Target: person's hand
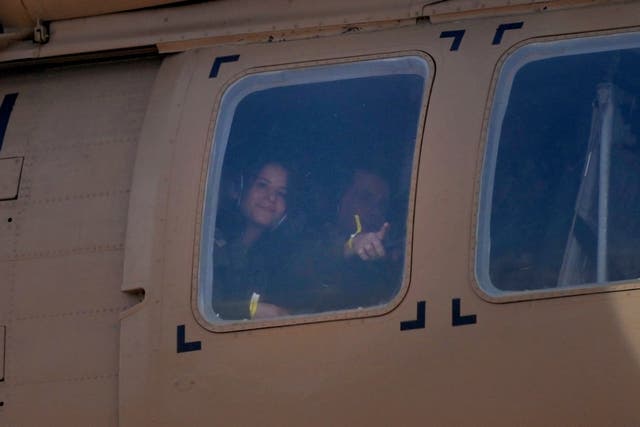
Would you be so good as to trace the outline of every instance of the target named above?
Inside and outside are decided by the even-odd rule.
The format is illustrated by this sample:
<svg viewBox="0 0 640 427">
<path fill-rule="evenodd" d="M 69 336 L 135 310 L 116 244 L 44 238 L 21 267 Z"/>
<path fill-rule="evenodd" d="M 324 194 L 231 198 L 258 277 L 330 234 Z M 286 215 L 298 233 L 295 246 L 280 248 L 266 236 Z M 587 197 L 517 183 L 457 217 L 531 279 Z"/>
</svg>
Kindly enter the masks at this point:
<svg viewBox="0 0 640 427">
<path fill-rule="evenodd" d="M 356 255 L 365 261 L 377 260 L 386 256 L 386 254 L 383 243 L 387 232 L 390 227 L 389 223 L 385 222 L 377 232 L 362 233 L 354 237 L 352 240 L 351 249 L 345 244 L 345 257 Z"/>
<path fill-rule="evenodd" d="M 283 308 L 269 303 L 263 302 L 259 302 L 257 306 L 256 312 L 253 318 L 256 319 L 261 319 L 287 316 L 289 313 Z"/>
</svg>

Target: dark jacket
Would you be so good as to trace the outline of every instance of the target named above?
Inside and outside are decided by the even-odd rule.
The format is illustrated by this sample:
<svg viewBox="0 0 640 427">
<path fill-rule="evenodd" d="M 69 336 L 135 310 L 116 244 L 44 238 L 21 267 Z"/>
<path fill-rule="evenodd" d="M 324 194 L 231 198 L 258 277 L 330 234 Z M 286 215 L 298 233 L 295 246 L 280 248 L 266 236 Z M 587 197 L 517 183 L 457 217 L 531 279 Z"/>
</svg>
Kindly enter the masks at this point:
<svg viewBox="0 0 640 427">
<path fill-rule="evenodd" d="M 274 280 L 274 276 L 281 265 L 281 257 L 273 247 L 275 243 L 272 236 L 263 236 L 251 248 L 247 248 L 241 243 L 239 234 L 228 239 L 222 230 L 217 229 L 214 245 L 213 260 L 214 267 L 212 301 L 214 311 L 224 320 L 250 319 L 249 305 L 253 293 L 260 294 L 260 301 L 269 301 L 269 289 Z"/>
<path fill-rule="evenodd" d="M 293 313 L 306 314 L 374 306 L 386 303 L 395 295 L 401 284 L 402 260 L 392 260 L 388 258 L 366 262 L 355 256 L 345 259 L 343 255 L 344 246 L 349 236 L 342 236 L 333 225 L 327 224 L 317 235 L 308 237 L 305 242 L 300 242 L 289 266 L 289 282 L 296 284 L 289 285 L 289 303 L 285 306 Z"/>
</svg>

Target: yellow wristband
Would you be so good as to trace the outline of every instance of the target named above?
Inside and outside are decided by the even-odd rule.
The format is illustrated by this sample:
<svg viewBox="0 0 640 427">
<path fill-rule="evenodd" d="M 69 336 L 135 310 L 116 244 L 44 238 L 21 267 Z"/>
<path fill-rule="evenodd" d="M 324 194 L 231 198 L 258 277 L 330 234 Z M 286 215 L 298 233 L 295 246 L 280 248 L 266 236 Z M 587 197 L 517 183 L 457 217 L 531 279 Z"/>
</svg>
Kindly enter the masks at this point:
<svg viewBox="0 0 640 427">
<path fill-rule="evenodd" d="M 260 295 L 254 292 L 251 297 L 249 305 L 249 308 L 250 318 L 253 319 L 257 311 Z"/>
<path fill-rule="evenodd" d="M 352 235 L 351 233 L 350 237 L 347 242 L 347 246 L 351 249 L 353 248 L 353 239 L 362 232 L 362 228 L 360 218 L 358 214 L 354 214 L 354 218 L 356 226 L 356 230 Z"/>
</svg>

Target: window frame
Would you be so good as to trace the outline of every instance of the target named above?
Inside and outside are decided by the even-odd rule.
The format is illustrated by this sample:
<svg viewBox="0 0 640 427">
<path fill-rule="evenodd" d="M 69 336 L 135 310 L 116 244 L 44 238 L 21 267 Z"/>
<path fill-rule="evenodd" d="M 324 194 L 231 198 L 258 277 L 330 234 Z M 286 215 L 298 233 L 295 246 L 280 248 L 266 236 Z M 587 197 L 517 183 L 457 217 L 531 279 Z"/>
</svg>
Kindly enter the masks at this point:
<svg viewBox="0 0 640 427">
<path fill-rule="evenodd" d="M 237 74 L 222 86 L 216 97 L 215 106 L 210 121 L 210 129 L 206 146 L 206 156 L 204 160 L 194 250 L 192 310 L 201 325 L 213 332 L 228 332 L 312 323 L 380 316 L 393 311 L 405 297 L 411 278 L 411 267 L 414 214 L 419 157 L 422 147 L 424 129 L 428 104 L 436 69 L 434 60 L 425 52 L 412 50 L 341 58 L 254 67 Z M 211 304 L 205 303 L 211 296 L 212 285 L 204 286 L 200 283 L 205 280 L 201 263 L 201 253 L 206 252 L 206 240 L 211 241 L 215 227 L 215 214 L 212 219 L 207 213 L 208 208 L 217 213 L 217 198 L 227 143 L 216 144 L 216 138 L 227 142 L 238 104 L 248 95 L 261 89 L 249 86 L 250 90 L 241 87 L 242 96 L 235 95 L 231 89 L 243 82 L 247 77 L 265 75 L 269 73 L 315 68 L 322 73 L 322 67 L 353 64 L 356 70 L 361 62 L 391 59 L 412 58 L 419 58 L 424 63 L 425 77 L 417 123 L 408 193 L 409 197 L 407 209 L 404 264 L 402 268 L 402 281 L 395 296 L 387 304 L 356 309 L 351 309 L 256 320 L 234 320 L 219 322 L 213 321 Z M 222 111 L 226 96 L 232 96 L 231 107 Z M 358 77 L 391 75 L 382 73 L 358 74 Z M 296 84 L 289 81 L 267 87 L 272 88 Z M 331 79 L 318 79 L 311 82 L 331 81 Z M 212 184 L 213 191 L 207 189 L 208 183 Z M 212 269 L 210 262 L 208 270 Z"/>
<path fill-rule="evenodd" d="M 473 220 L 474 235 L 472 245 L 473 254 L 472 259 L 473 288 L 480 297 L 489 302 L 502 303 L 609 292 L 640 289 L 640 278 L 604 283 L 589 283 L 573 286 L 524 290 L 502 290 L 493 285 L 489 276 L 491 207 L 501 131 L 515 75 L 522 67 L 535 61 L 566 56 L 617 50 L 633 47 L 640 48 L 640 27 L 632 29 L 599 31 L 567 35 L 538 37 L 525 40 L 509 48 L 500 58 L 495 68 L 491 86 L 488 96 L 483 125 L 477 174 Z M 577 42 L 577 48 L 558 54 L 568 43 Z M 611 50 L 611 40 L 623 40 Z M 638 41 L 625 40 L 634 35 Z M 541 50 L 535 51 L 536 46 L 541 46 Z M 500 117 L 499 123 L 493 116 Z M 590 45 L 589 40 L 596 42 Z"/>
</svg>

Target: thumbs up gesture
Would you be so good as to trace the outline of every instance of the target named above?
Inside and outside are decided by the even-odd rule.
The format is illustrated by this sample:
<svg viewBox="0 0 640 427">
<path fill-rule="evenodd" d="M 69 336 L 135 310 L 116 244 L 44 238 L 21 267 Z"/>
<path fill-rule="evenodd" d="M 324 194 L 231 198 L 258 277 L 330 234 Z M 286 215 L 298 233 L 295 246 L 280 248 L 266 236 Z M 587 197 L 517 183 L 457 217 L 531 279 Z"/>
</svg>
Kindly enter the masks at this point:
<svg viewBox="0 0 640 427">
<path fill-rule="evenodd" d="M 389 222 L 385 222 L 378 231 L 358 234 L 357 236 L 353 237 L 351 245 L 345 245 L 344 254 L 346 258 L 356 255 L 365 261 L 376 260 L 385 257 L 386 253 L 384 247 L 383 242 L 390 226 Z"/>
</svg>

